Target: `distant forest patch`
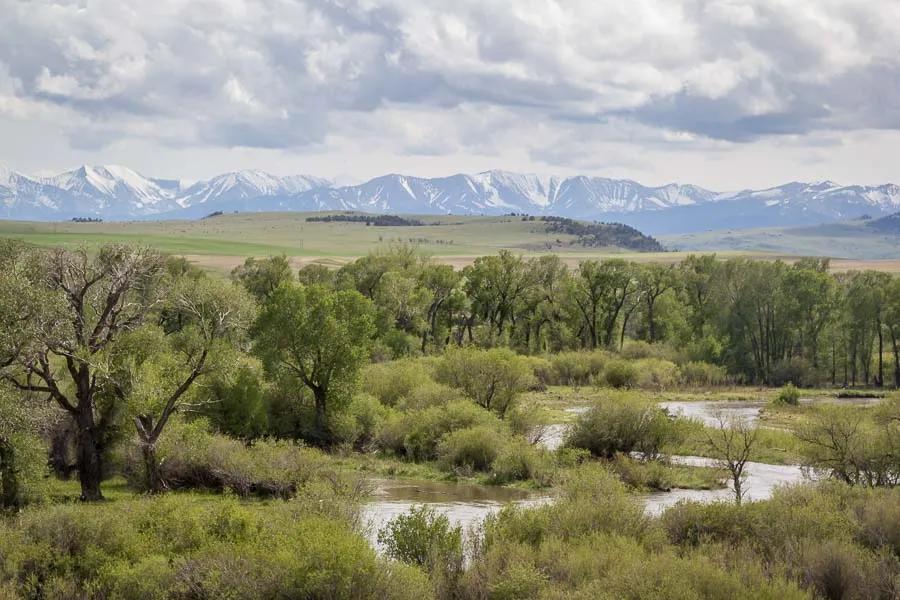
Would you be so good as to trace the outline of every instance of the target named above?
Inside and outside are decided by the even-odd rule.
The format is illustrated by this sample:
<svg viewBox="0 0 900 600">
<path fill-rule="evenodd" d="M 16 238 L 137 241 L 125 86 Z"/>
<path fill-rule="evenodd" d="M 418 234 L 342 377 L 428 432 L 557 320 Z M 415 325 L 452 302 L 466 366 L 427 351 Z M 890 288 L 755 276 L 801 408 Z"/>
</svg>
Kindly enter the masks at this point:
<svg viewBox="0 0 900 600">
<path fill-rule="evenodd" d="M 370 215 L 348 214 L 339 214 L 337 215 L 332 215 L 309 217 L 305 218 L 307 222 L 355 222 L 364 223 L 368 226 L 423 226 L 427 224 L 418 220 L 405 218 L 395 215 Z"/>
<path fill-rule="evenodd" d="M 662 252 L 666 249 L 655 239 L 630 226 L 619 223 L 589 223 L 561 217 L 547 216 L 541 216 L 540 220 L 547 223 L 546 228 L 547 233 L 560 233 L 577 236 L 577 244 L 588 247 L 606 247 L 615 246 L 645 252 Z"/>
</svg>

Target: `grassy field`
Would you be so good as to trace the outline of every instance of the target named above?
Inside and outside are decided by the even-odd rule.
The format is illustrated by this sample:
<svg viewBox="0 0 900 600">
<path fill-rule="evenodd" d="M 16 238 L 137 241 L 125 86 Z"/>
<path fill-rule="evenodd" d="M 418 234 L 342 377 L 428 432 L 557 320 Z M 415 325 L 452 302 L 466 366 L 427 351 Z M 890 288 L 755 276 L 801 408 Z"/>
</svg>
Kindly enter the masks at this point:
<svg viewBox="0 0 900 600">
<path fill-rule="evenodd" d="M 709 252 L 723 250 L 775 253 L 799 255 L 840 257 L 861 260 L 879 261 L 889 259 L 897 265 L 900 257 L 900 236 L 868 227 L 866 221 L 853 221 L 807 227 L 788 228 L 740 229 L 665 236 L 659 240 L 668 247 L 679 249 Z"/>
<path fill-rule="evenodd" d="M 687 252 L 640 253 L 614 248 L 586 248 L 573 244 L 574 236 L 546 232 L 540 221 L 523 221 L 517 217 L 416 216 L 427 225 L 408 227 L 379 227 L 347 222 L 306 222 L 309 213 L 242 213 L 189 221 L 142 221 L 93 223 L 0 221 L 0 237 L 9 237 L 44 246 L 92 247 L 111 242 L 128 242 L 148 245 L 167 253 L 182 255 L 204 268 L 219 271 L 229 271 L 247 257 L 287 254 L 297 266 L 311 262 L 339 265 L 374 250 L 398 243 L 412 244 L 438 260 L 460 267 L 470 264 L 477 256 L 495 253 L 504 247 L 529 256 L 551 253 L 558 254 L 572 267 L 585 258 L 617 257 L 644 262 L 676 262 L 685 257 Z M 840 260 L 834 263 L 835 270 L 869 268 L 900 272 L 900 259 L 883 261 Z M 747 256 L 765 259 L 793 259 L 798 253 L 744 251 L 734 252 L 718 252 L 723 256 Z"/>
</svg>

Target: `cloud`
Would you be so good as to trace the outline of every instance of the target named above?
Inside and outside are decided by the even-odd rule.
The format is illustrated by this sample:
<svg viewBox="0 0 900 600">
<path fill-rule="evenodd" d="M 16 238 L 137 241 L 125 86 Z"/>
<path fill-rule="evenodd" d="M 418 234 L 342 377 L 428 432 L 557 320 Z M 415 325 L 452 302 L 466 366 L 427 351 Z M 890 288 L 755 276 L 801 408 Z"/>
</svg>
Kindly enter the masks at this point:
<svg viewBox="0 0 900 600">
<path fill-rule="evenodd" d="M 900 130 L 900 4 L 827 0 L 634 0 L 630 2 L 527 0 L 302 0 L 120 0 L 11 2 L 0 13 L 0 118 L 33 118 L 60 128 L 72 146 L 99 148 L 129 137 L 172 148 L 239 147 L 306 150 L 327 147 L 334 140 L 363 139 L 401 153 L 436 155 L 466 151 L 503 154 L 517 150 L 553 165 L 568 160 L 567 146 L 585 152 L 591 139 L 566 144 L 566 138 L 603 136 L 603 142 L 708 148 L 710 143 L 749 144 L 764 138 L 844 131 Z"/>
</svg>

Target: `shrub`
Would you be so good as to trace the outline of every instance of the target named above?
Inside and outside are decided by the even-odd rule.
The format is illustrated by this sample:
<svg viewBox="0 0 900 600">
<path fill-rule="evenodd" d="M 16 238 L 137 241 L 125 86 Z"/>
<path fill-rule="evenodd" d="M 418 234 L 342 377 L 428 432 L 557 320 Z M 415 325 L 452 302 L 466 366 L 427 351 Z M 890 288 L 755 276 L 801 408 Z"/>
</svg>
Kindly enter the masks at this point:
<svg viewBox="0 0 900 600">
<path fill-rule="evenodd" d="M 659 408 L 651 401 L 627 394 L 618 394 L 608 396 L 597 402 L 586 412 L 578 418 L 569 432 L 565 442 L 567 446 L 589 450 L 594 455 L 612 459 L 617 453 L 641 452 L 645 457 L 653 457 L 659 454 L 665 445 L 676 443 L 680 431 L 675 423 L 671 421 L 663 410 Z"/>
<path fill-rule="evenodd" d="M 346 413 L 352 424 L 351 435 L 342 440 L 353 444 L 358 448 L 365 448 L 374 442 L 390 409 L 382 404 L 377 398 L 368 394 L 358 394 L 353 398 L 348 406 Z"/>
<path fill-rule="evenodd" d="M 28 503 L 40 500 L 44 493 L 44 479 L 47 473 L 46 459 L 47 453 L 45 445 L 38 435 L 38 416 L 42 412 L 38 406 L 26 406 L 24 400 L 15 397 L 5 389 L 0 388 L 0 510 L 7 508 L 18 508 Z"/>
<path fill-rule="evenodd" d="M 487 471 L 499 453 L 504 441 L 498 434 L 497 430 L 486 426 L 479 426 L 453 431 L 442 437 L 438 445 L 437 452 L 439 463 L 445 470 L 482 471 Z"/>
<path fill-rule="evenodd" d="M 509 411 L 505 419 L 511 433 L 523 437 L 529 444 L 537 444 L 543 441 L 550 425 L 550 416 L 546 410 L 536 404 L 519 404 Z"/>
<path fill-rule="evenodd" d="M 636 361 L 634 365 L 636 372 L 633 385 L 642 389 L 647 389 L 662 390 L 674 386 L 679 381 L 679 375 L 677 366 L 673 363 L 666 360 L 654 358 L 649 358 Z"/>
<path fill-rule="evenodd" d="M 790 406 L 799 406 L 800 392 L 792 383 L 786 383 L 779 391 L 774 400 L 775 405 Z"/>
<path fill-rule="evenodd" d="M 670 346 L 662 343 L 657 343 L 651 344 L 642 340 L 627 340 L 618 354 L 623 358 L 629 360 L 652 359 L 658 359 L 672 361 L 676 360 L 677 356 Z"/>
<path fill-rule="evenodd" d="M 551 457 L 545 449 L 533 446 L 522 440 L 515 439 L 503 445 L 503 446 L 491 464 L 491 476 L 494 483 L 502 484 L 517 481 L 533 480 L 537 486 L 545 486 L 550 485 L 553 473 L 553 462 Z"/>
<path fill-rule="evenodd" d="M 32 598 L 119 598 L 125 600 L 147 598 L 245 598 L 250 600 L 274 598 L 356 598 L 378 600 L 385 598 L 425 599 L 432 596 L 426 577 L 415 570 L 379 558 L 366 540 L 352 530 L 350 524 L 326 512 L 337 498 L 281 503 L 242 504 L 227 497 L 213 500 L 186 494 L 94 505 L 73 504 L 28 511 L 0 524 L 0 556 L 4 556 L 4 567 L 0 574 L 0 589 L 13 587 L 15 596 Z"/>
<path fill-rule="evenodd" d="M 633 387 L 637 381 L 638 373 L 635 363 L 619 359 L 608 362 L 603 371 L 603 381 L 608 385 L 615 388 L 624 388 Z"/>
<path fill-rule="evenodd" d="M 543 387 L 551 385 L 555 385 L 555 381 L 552 362 L 546 358 L 535 356 L 527 356 L 526 358 L 534 376 L 537 385 Z"/>
<path fill-rule="evenodd" d="M 285 498 L 294 495 L 299 487 L 311 480 L 324 466 L 325 459 L 321 452 L 286 441 L 259 440 L 250 447 L 235 439 L 209 433 L 204 420 L 188 424 L 172 422 L 160 442 L 157 452 L 162 479 L 173 489 L 195 489 L 228 490 L 240 496 L 272 496 Z M 138 448 L 130 448 L 124 456 L 124 473 L 133 486 L 143 490 L 146 484 L 143 460 Z"/>
<path fill-rule="evenodd" d="M 552 385 L 566 385 L 579 386 L 589 384 L 600 374 L 607 359 L 607 354 L 602 351 L 589 352 L 585 351 L 577 351 L 573 352 L 565 352 L 554 355 L 550 358 L 552 369 Z"/>
<path fill-rule="evenodd" d="M 437 458 L 437 445 L 446 434 L 458 430 L 478 426 L 484 426 L 497 432 L 501 429 L 499 420 L 494 414 L 466 400 L 449 402 L 445 405 L 432 407 L 389 416 L 384 423 L 378 437 L 378 445 L 385 449 L 418 460 L 432 460 Z"/>
<path fill-rule="evenodd" d="M 429 380 L 428 382 L 410 391 L 402 400 L 399 405 L 403 410 L 417 410 L 437 406 L 442 406 L 454 401 L 461 401 L 466 397 L 458 390 L 450 387 L 446 385 Z"/>
<path fill-rule="evenodd" d="M 431 570 L 438 567 L 462 568 L 462 532 L 460 527 L 451 525 L 447 517 L 436 512 L 431 507 L 423 506 L 413 507 L 406 513 L 393 518 L 377 535 L 378 543 L 383 546 L 385 553 L 392 558 L 408 564 L 423 567 Z"/>
<path fill-rule="evenodd" d="M 701 387 L 708 386 L 719 386 L 727 383 L 727 371 L 724 367 L 701 361 L 691 361 L 684 364 L 680 367 L 681 380 L 685 385 Z"/>
<path fill-rule="evenodd" d="M 264 394 L 264 384 L 260 365 L 255 361 L 247 359 L 235 369 L 216 371 L 200 392 L 206 395 L 209 402 L 204 404 L 202 411 L 215 429 L 222 433 L 243 439 L 251 440 L 262 436 L 268 431 L 268 408 Z"/>
<path fill-rule="evenodd" d="M 496 348 L 488 350 L 481 350 L 473 348 L 455 348 L 447 351 L 437 368 L 435 378 L 439 381 L 459 389 L 479 405 L 498 414 L 502 417 L 511 406 L 519 393 L 527 389 L 534 379 L 528 361 L 506 348 Z"/>
<path fill-rule="evenodd" d="M 610 468 L 617 473 L 622 482 L 631 488 L 637 490 L 661 490 L 668 491 L 672 486 L 672 475 L 668 467 L 658 461 L 638 461 L 626 455 L 618 454 L 610 464 Z"/>
<path fill-rule="evenodd" d="M 404 359 L 384 363 L 368 365 L 361 370 L 360 379 L 361 388 L 388 406 L 395 406 L 402 399 L 410 395 L 414 390 L 431 383 L 429 371 L 420 362 L 413 359 Z"/>
</svg>

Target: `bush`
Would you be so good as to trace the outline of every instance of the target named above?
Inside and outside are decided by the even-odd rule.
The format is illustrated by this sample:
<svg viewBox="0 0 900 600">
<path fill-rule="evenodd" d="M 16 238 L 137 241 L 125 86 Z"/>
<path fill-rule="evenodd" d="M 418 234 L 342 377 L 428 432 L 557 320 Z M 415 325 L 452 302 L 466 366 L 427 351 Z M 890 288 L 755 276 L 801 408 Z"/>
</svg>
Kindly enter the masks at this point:
<svg viewBox="0 0 900 600">
<path fill-rule="evenodd" d="M 502 417 L 511 406 L 519 393 L 527 389 L 533 383 L 533 376 L 528 361 L 506 348 L 497 348 L 486 350 L 471 348 L 457 348 L 448 350 L 437 368 L 435 375 L 436 380 L 462 390 L 464 394 L 486 409 L 494 411 Z"/>
<path fill-rule="evenodd" d="M 439 406 L 443 406 L 451 402 L 464 400 L 464 395 L 458 390 L 450 387 L 446 385 L 429 380 L 428 382 L 412 390 L 403 399 L 398 406 L 405 410 L 417 410 Z"/>
<path fill-rule="evenodd" d="M 681 380 L 685 385 L 692 386 L 703 387 L 724 385 L 727 381 L 727 371 L 724 367 L 701 361 L 691 361 L 681 365 L 680 370 Z"/>
<path fill-rule="evenodd" d="M 677 358 L 676 354 L 668 345 L 661 343 L 657 343 L 651 344 L 642 340 L 627 340 L 624 344 L 619 354 L 623 359 L 633 360 L 648 359 L 658 359 L 672 361 L 674 362 Z"/>
<path fill-rule="evenodd" d="M 537 486 L 546 486 L 551 484 L 554 469 L 551 455 L 544 449 L 533 446 L 522 440 L 516 439 L 504 444 L 491 465 L 491 476 L 494 483 L 503 484 L 518 481 L 532 480 Z"/>
<path fill-rule="evenodd" d="M 326 512 L 337 498 L 290 502 L 244 504 L 225 498 L 211 500 L 191 495 L 172 495 L 149 499 L 125 500 L 99 505 L 72 504 L 27 511 L 0 524 L 0 556 L 4 556 L 4 567 L 0 574 L 0 586 L 13 587 L 16 596 L 30 598 L 225 598 L 267 599 L 274 598 L 393 598 L 422 599 L 433 597 L 425 574 L 379 558 L 363 537 L 354 532 L 349 523 Z"/>
<path fill-rule="evenodd" d="M 672 474 L 668 467 L 658 461 L 642 461 L 636 460 L 626 455 L 618 454 L 610 464 L 610 468 L 617 473 L 622 482 L 633 489 L 642 491 L 649 490 L 658 490 L 669 491 L 672 486 Z"/>
<path fill-rule="evenodd" d="M 272 496 L 284 498 L 294 495 L 300 487 L 311 480 L 324 466 L 326 457 L 319 451 L 303 447 L 288 441 L 259 440 L 250 447 L 235 439 L 209 433 L 205 421 L 184 424 L 176 421 L 171 423 L 160 441 L 157 452 L 162 478 L 171 489 L 193 489 L 228 490 L 240 496 Z M 146 486 L 145 464 L 137 447 L 127 450 L 124 457 L 124 473 L 132 486 L 142 489 Z"/>
<path fill-rule="evenodd" d="M 799 406 L 800 392 L 792 383 L 786 383 L 779 391 L 774 400 L 775 405 L 788 406 Z"/>
<path fill-rule="evenodd" d="M 603 381 L 608 385 L 615 388 L 627 388 L 632 387 L 637 383 L 638 372 L 635 364 L 631 362 L 619 359 L 608 362 L 603 371 Z"/>
<path fill-rule="evenodd" d="M 680 431 L 676 424 L 670 420 L 664 410 L 658 408 L 654 402 L 626 394 L 617 394 L 608 396 L 597 402 L 586 412 L 577 419 L 567 436 L 565 444 L 570 447 L 586 449 L 596 456 L 612 458 L 618 453 L 639 452 L 649 458 L 657 456 L 664 446 L 676 443 Z"/>
<path fill-rule="evenodd" d="M 678 383 L 679 377 L 678 367 L 673 363 L 666 360 L 655 358 L 649 358 L 636 361 L 634 365 L 636 372 L 633 385 L 638 388 L 645 389 L 661 390 L 672 387 Z"/>
<path fill-rule="evenodd" d="M 39 406 L 30 406 L 30 402 L 17 397 L 10 391 L 0 387 L 0 510 L 8 508 L 18 508 L 30 502 L 35 502 L 42 499 L 45 489 L 44 479 L 48 473 L 46 446 L 38 435 L 40 415 L 44 412 Z"/>
<path fill-rule="evenodd" d="M 247 360 L 235 369 L 217 371 L 202 389 L 201 393 L 207 396 L 208 403 L 204 404 L 202 411 L 215 429 L 222 433 L 243 439 L 250 440 L 258 438 L 266 434 L 268 430 L 268 408 L 264 394 L 264 385 L 261 367 L 256 361 Z"/>
<path fill-rule="evenodd" d="M 550 357 L 552 378 L 551 385 L 565 385 L 578 386 L 590 384 L 603 371 L 603 366 L 608 359 L 608 355 L 602 351 L 579 351 L 575 352 L 563 352 Z"/>
<path fill-rule="evenodd" d="M 360 449 L 365 449 L 375 441 L 388 414 L 391 409 L 382 404 L 377 398 L 368 394 L 358 394 L 353 398 L 348 406 L 345 414 L 349 423 L 349 428 L 339 439 L 345 443 L 349 443 Z"/>
<path fill-rule="evenodd" d="M 437 448 L 437 453 L 440 466 L 446 470 L 460 470 L 464 472 L 477 471 L 487 471 L 499 453 L 504 441 L 498 434 L 497 430 L 486 426 L 480 426 L 453 431 L 442 437 Z"/>
<path fill-rule="evenodd" d="M 484 426 L 496 432 L 501 431 L 501 423 L 494 414 L 466 400 L 450 402 L 443 406 L 437 406 L 415 411 L 392 415 L 384 422 L 378 437 L 378 443 L 380 447 L 417 460 L 432 460 L 437 458 L 437 448 L 440 441 L 447 434 L 457 430 L 478 426 Z"/>
<path fill-rule="evenodd" d="M 428 369 L 419 361 L 412 359 L 404 359 L 384 363 L 368 365 L 361 370 L 359 381 L 362 389 L 374 396 L 384 404 L 388 406 L 395 406 L 415 390 L 432 382 Z"/>
<path fill-rule="evenodd" d="M 439 566 L 447 566 L 458 569 L 462 566 L 462 532 L 460 527 L 451 525 L 447 517 L 423 505 L 412 508 L 406 513 L 393 518 L 377 535 L 378 543 L 383 546 L 385 553 L 392 558 L 408 564 L 433 569 Z"/>
</svg>

